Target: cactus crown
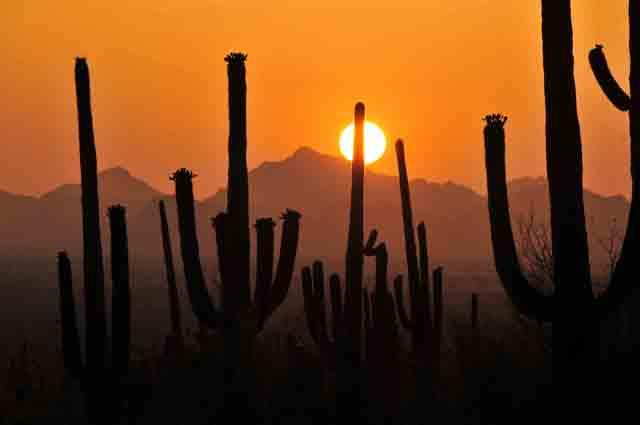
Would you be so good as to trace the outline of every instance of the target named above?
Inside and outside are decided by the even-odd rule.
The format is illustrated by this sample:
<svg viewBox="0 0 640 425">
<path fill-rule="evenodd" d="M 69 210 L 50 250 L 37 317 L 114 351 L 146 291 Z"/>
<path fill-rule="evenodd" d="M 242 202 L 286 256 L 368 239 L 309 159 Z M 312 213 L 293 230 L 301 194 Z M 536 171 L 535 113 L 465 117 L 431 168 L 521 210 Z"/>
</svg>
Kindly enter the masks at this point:
<svg viewBox="0 0 640 425">
<path fill-rule="evenodd" d="M 211 218 L 211 224 L 212 224 L 214 228 L 218 228 L 220 226 L 224 226 L 224 221 L 227 217 L 227 213 L 225 212 L 219 212 L 215 217 Z"/>
<path fill-rule="evenodd" d="M 170 180 L 174 181 L 180 178 L 186 178 L 191 179 L 197 177 L 197 174 L 196 174 L 189 170 L 185 168 L 180 168 L 171 175 L 170 176 Z"/>
<path fill-rule="evenodd" d="M 275 221 L 271 218 L 260 218 L 256 220 L 255 227 L 258 228 L 263 227 L 267 227 L 271 226 L 271 227 L 275 226 Z"/>
<path fill-rule="evenodd" d="M 244 53 L 238 52 L 232 52 L 228 54 L 227 54 L 224 59 L 227 63 L 231 65 L 240 64 L 244 63 L 246 60 L 248 55 Z"/>
<path fill-rule="evenodd" d="M 120 204 L 116 204 L 109 207 L 108 208 L 108 215 L 111 216 L 115 215 L 120 214 L 124 215 L 125 211 L 125 207 Z"/>
<path fill-rule="evenodd" d="M 298 212 L 294 210 L 289 209 L 285 209 L 287 210 L 281 214 L 280 218 L 286 221 L 287 220 L 298 220 L 301 218 L 301 214 Z"/>
<path fill-rule="evenodd" d="M 493 128 L 497 127 L 499 128 L 503 128 L 506 123 L 508 119 L 509 118 L 501 114 L 492 114 L 484 117 L 483 119 L 487 124 L 488 127 Z"/>
</svg>

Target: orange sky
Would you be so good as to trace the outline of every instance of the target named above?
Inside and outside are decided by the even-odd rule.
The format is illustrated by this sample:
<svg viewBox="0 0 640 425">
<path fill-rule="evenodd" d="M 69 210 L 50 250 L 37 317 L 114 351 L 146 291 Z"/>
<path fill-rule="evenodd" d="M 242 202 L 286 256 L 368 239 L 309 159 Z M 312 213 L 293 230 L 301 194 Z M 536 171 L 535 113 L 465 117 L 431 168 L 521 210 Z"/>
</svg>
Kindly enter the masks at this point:
<svg viewBox="0 0 640 425">
<path fill-rule="evenodd" d="M 79 181 L 72 60 L 79 55 L 88 56 L 92 75 L 94 111 L 99 168 L 122 165 L 163 191 L 170 191 L 169 173 L 180 166 L 194 169 L 200 176 L 195 187 L 200 198 L 211 193 L 225 183 L 227 128 L 225 53 L 234 49 L 248 52 L 249 167 L 253 167 L 266 160 L 280 160 L 302 145 L 337 156 L 339 131 L 351 120 L 353 104 L 360 99 L 367 104 L 368 119 L 378 122 L 390 139 L 405 138 L 410 176 L 439 181 L 453 180 L 484 192 L 484 175 L 481 116 L 494 111 L 508 114 L 508 168 L 511 177 L 545 174 L 544 129 L 539 0 L 462 0 L 455 2 L 428 0 L 363 1 L 324 0 L 319 2 L 283 0 L 4 0 L 0 6 L 0 61 L 0 132 L 2 144 L 1 190 L 39 195 L 62 182 Z M 586 186 L 602 193 L 629 193 L 627 116 L 609 105 L 588 70 L 587 53 L 596 41 L 604 44 L 614 72 L 624 87 L 628 87 L 628 50 L 627 1 L 573 0 L 576 70 L 583 141 Z M 371 167 L 379 172 L 395 173 L 394 155 L 388 150 L 383 159 Z"/>
</svg>

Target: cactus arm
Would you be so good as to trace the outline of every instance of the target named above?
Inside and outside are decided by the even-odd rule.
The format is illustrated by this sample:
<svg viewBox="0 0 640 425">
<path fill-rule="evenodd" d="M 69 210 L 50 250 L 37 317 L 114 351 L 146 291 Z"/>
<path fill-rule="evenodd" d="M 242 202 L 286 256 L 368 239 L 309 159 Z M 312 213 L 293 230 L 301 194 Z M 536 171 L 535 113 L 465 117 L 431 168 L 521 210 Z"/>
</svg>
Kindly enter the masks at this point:
<svg viewBox="0 0 640 425">
<path fill-rule="evenodd" d="M 274 280 L 269 295 L 267 315 L 272 314 L 284 301 L 289 291 L 292 279 L 299 240 L 299 221 L 301 216 L 298 212 L 291 210 L 287 210 L 282 214 L 283 224 L 279 257 Z"/>
<path fill-rule="evenodd" d="M 227 311 L 224 301 L 226 293 L 225 292 L 229 286 L 233 284 L 232 271 L 234 266 L 229 262 L 230 255 L 229 238 L 227 233 L 231 232 L 229 223 L 230 221 L 228 213 L 222 212 L 214 217 L 211 222 L 215 232 L 216 242 L 216 248 L 218 260 L 218 271 L 220 278 L 223 302 L 222 310 L 223 312 Z"/>
<path fill-rule="evenodd" d="M 177 339 L 179 346 L 182 347 L 184 343 L 183 338 L 183 334 L 181 322 L 181 315 L 179 299 L 176 281 L 171 243 L 165 205 L 164 201 L 160 200 L 158 205 L 160 214 L 161 224 L 161 229 L 166 275 L 168 287 L 168 294 L 172 332 Z"/>
<path fill-rule="evenodd" d="M 201 324 L 213 329 L 218 327 L 220 320 L 220 314 L 216 309 L 206 287 L 199 252 L 199 247 L 195 222 L 195 214 L 192 179 L 195 175 L 186 169 L 180 169 L 174 173 L 171 178 L 175 183 L 175 192 L 177 207 L 180 238 L 180 244 L 188 296 L 191 304 L 193 313 Z"/>
<path fill-rule="evenodd" d="M 417 299 L 414 295 L 417 289 L 419 280 L 418 261 L 416 253 L 416 246 L 415 235 L 413 227 L 413 217 L 411 203 L 411 198 L 404 149 L 404 144 L 402 140 L 398 139 L 395 145 L 398 166 L 400 191 L 401 197 L 403 225 L 404 227 L 405 249 L 406 258 L 408 269 L 408 274 L 409 288 L 411 296 L 412 316 L 412 320 L 416 321 L 417 307 Z"/>
<path fill-rule="evenodd" d="M 340 277 L 336 274 L 332 274 L 329 281 L 330 285 L 331 308 L 332 320 L 332 326 L 334 341 L 338 341 L 341 331 L 341 327 L 343 323 L 343 311 L 342 294 L 340 284 Z"/>
<path fill-rule="evenodd" d="M 420 222 L 417 228 L 419 245 L 419 253 L 421 285 L 424 299 L 425 319 L 425 331 L 428 335 L 432 326 L 431 296 L 431 292 L 429 278 L 430 273 L 429 264 L 428 247 L 426 229 L 424 222 Z"/>
<path fill-rule="evenodd" d="M 410 320 L 404 305 L 403 283 L 403 279 L 402 275 L 398 275 L 394 281 L 394 289 L 398 315 L 400 320 L 401 325 L 407 330 L 413 330 L 413 324 Z"/>
<path fill-rule="evenodd" d="M 256 281 L 254 293 L 254 305 L 258 312 L 258 329 L 262 329 L 266 318 L 268 306 L 268 298 L 273 274 L 274 254 L 275 245 L 274 238 L 274 232 L 275 222 L 270 218 L 262 218 L 257 220 L 255 225 L 256 233 L 256 249 L 257 253 L 256 266 Z"/>
<path fill-rule="evenodd" d="M 75 64 L 75 78 L 80 156 L 82 197 L 83 226 L 85 314 L 86 318 L 86 360 L 87 372 L 92 376 L 99 377 L 106 364 L 107 340 L 106 306 L 104 288 L 104 273 L 100 227 L 100 209 L 99 204 L 96 149 L 94 140 L 93 121 L 91 107 L 91 94 L 89 70 L 86 60 L 82 58 L 77 58 Z"/>
<path fill-rule="evenodd" d="M 304 309 L 307 322 L 307 326 L 309 333 L 313 340 L 318 345 L 320 345 L 317 323 L 318 319 L 316 309 L 314 308 L 313 281 L 310 267 L 304 267 L 302 270 L 302 288 L 304 304 Z"/>
<path fill-rule="evenodd" d="M 434 319 L 433 323 L 434 329 L 433 347 L 432 347 L 434 356 L 433 363 L 435 370 L 439 370 L 441 354 L 442 340 L 444 319 L 443 294 L 443 267 L 437 267 L 433 273 L 433 284 L 434 306 Z"/>
<path fill-rule="evenodd" d="M 63 363 L 66 370 L 70 377 L 78 380 L 82 378 L 83 370 L 83 364 L 76 315 L 73 289 L 71 265 L 67 252 L 59 252 L 58 257 L 59 297 L 60 318 L 62 339 L 62 347 Z"/>
<path fill-rule="evenodd" d="M 520 312 L 531 318 L 539 320 L 550 320 L 552 312 L 552 302 L 551 297 L 544 295 L 531 286 L 523 274 L 518 260 L 509 213 L 509 205 L 506 182 L 505 149 L 505 139 L 504 128 L 507 118 L 497 115 L 485 117 L 487 124 L 484 131 L 485 141 L 485 155 L 487 174 L 488 206 L 490 218 L 491 237 L 495 264 L 500 281 L 506 293 Z"/>
<path fill-rule="evenodd" d="M 111 236 L 111 261 L 112 283 L 112 360 L 113 369 L 117 376 L 123 376 L 127 373 L 129 364 L 131 347 L 131 303 L 128 248 L 128 242 L 125 209 L 122 205 L 115 205 L 108 208 Z"/>
<path fill-rule="evenodd" d="M 317 326 L 319 337 L 325 347 L 329 340 L 328 335 L 326 313 L 326 308 L 324 284 L 324 275 L 323 264 L 319 261 L 314 262 L 312 270 L 313 274 L 313 284 L 315 308 L 318 319 Z"/>
<path fill-rule="evenodd" d="M 589 61 L 594 75 L 598 83 L 605 94 L 612 104 L 621 111 L 628 111 L 631 107 L 631 99 L 627 93 L 622 89 L 613 76 L 609 67 L 602 45 L 597 45 L 589 52 Z"/>
<path fill-rule="evenodd" d="M 598 306 L 602 313 L 606 313 L 618 307 L 623 299 L 637 288 L 637 275 L 636 270 L 640 261 L 640 207 L 639 203 L 640 199 L 640 108 L 636 104 L 640 96 L 640 4 L 635 1 L 629 1 L 630 41 L 630 57 L 631 61 L 630 88 L 632 105 L 629 112 L 630 134 L 630 144 L 631 176 L 632 180 L 631 201 L 624 241 L 621 248 L 619 257 L 608 288 L 597 300 Z"/>
</svg>

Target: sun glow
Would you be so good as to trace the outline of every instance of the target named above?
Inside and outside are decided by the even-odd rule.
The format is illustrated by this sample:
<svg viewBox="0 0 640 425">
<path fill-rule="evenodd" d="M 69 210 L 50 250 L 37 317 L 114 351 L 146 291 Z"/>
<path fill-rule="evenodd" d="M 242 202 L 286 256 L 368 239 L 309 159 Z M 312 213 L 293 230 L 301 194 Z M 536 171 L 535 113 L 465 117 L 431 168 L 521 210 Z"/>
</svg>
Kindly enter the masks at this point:
<svg viewBox="0 0 640 425">
<path fill-rule="evenodd" d="M 365 121 L 364 128 L 364 160 L 365 164 L 370 164 L 378 160 L 384 154 L 386 146 L 386 139 L 384 133 L 379 126 L 369 121 Z M 341 132 L 339 142 L 340 150 L 344 157 L 349 160 L 353 160 L 354 123 L 352 123 Z"/>
</svg>

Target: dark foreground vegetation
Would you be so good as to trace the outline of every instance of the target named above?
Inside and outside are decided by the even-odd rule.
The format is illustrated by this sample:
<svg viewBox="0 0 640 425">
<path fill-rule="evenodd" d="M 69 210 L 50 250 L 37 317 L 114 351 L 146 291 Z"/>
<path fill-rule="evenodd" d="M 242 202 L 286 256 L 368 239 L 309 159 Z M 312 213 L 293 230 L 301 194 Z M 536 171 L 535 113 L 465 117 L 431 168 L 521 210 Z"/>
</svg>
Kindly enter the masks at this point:
<svg viewBox="0 0 640 425">
<path fill-rule="evenodd" d="M 417 424 L 429 422 L 472 423 L 538 422 L 545 420 L 592 423 L 630 410 L 633 394 L 622 389 L 637 378 L 634 344 L 632 306 L 640 248 L 640 193 L 640 123 L 634 99 L 640 95 L 640 79 L 637 74 L 640 39 L 640 5 L 630 0 L 631 56 L 631 95 L 627 95 L 613 79 L 600 46 L 589 55 L 596 78 L 613 104 L 630 115 L 632 195 L 627 229 L 608 287 L 596 294 L 592 283 L 583 201 L 581 145 L 573 66 L 571 11 L 569 0 L 542 0 L 542 17 L 552 252 L 551 287 L 534 286 L 516 251 L 506 187 L 506 116 L 488 115 L 484 131 L 489 211 L 496 270 L 509 302 L 498 296 L 483 298 L 471 293 L 459 294 L 457 302 L 447 302 L 447 269 L 430 263 L 428 223 L 414 221 L 403 140 L 395 143 L 405 245 L 404 253 L 390 252 L 376 229 L 364 229 L 364 104 L 356 103 L 354 149 L 344 273 L 332 272 L 320 261 L 296 265 L 299 236 L 304 229 L 304 217 L 284 204 L 280 221 L 263 217 L 250 224 L 246 124 L 246 54 L 227 54 L 229 122 L 227 208 L 208 223 L 196 223 L 193 190 L 195 173 L 183 167 L 172 174 L 176 199 L 182 272 L 176 271 L 164 204 L 159 204 L 167 298 L 166 331 L 158 348 L 137 352 L 132 338 L 133 298 L 125 205 L 100 206 L 89 73 L 86 59 L 77 58 L 75 69 L 82 196 L 83 259 L 81 291 L 68 253 L 60 252 L 57 257 L 60 346 L 45 360 L 26 343 L 8 361 L 1 414 L 6 423 L 244 423 L 327 423 Z M 215 235 L 219 292 L 207 285 L 202 261 L 197 226 L 210 225 Z M 99 216 L 106 212 L 109 218 L 110 301 L 108 296 Z M 389 256 L 403 256 L 407 270 L 390 280 Z M 181 301 L 178 283 L 185 283 L 187 307 Z M 255 262 L 252 254 L 251 231 L 255 231 Z M 83 303 L 76 303 L 75 292 L 83 295 Z M 282 235 L 276 244 L 276 227 Z"/>
</svg>

